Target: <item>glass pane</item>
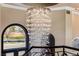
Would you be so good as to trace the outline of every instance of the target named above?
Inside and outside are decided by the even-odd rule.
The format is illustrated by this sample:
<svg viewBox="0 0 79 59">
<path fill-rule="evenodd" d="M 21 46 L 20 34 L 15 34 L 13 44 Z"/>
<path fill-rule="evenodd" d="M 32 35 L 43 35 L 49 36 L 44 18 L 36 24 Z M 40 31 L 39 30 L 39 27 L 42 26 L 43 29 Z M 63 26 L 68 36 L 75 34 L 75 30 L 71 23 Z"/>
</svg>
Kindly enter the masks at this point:
<svg viewBox="0 0 79 59">
<path fill-rule="evenodd" d="M 25 45 L 25 35 L 24 31 L 21 27 L 17 26 L 12 26 L 10 27 L 6 30 L 6 31 L 4 35 L 4 43 L 3 41 L 4 45 L 4 49 L 15 48 L 24 47 Z"/>
</svg>

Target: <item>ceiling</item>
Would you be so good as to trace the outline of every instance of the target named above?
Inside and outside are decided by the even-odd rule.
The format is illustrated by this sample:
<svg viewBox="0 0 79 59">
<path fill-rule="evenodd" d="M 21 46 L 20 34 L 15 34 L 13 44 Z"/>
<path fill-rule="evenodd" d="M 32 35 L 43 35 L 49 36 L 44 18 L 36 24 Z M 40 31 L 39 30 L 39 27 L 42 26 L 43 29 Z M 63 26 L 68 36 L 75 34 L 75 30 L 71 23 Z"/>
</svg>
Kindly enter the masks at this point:
<svg viewBox="0 0 79 59">
<path fill-rule="evenodd" d="M 24 3 L 22 4 L 27 5 L 35 7 L 44 7 L 53 6 L 57 4 L 58 3 Z"/>
<path fill-rule="evenodd" d="M 32 7 L 47 7 L 56 5 L 58 3 L 5 3 L 7 4 L 16 6 L 23 7 L 27 7 L 25 8 Z"/>
<path fill-rule="evenodd" d="M 66 6 L 70 6 L 75 8 L 79 8 L 79 3 L 5 3 L 7 4 L 16 6 L 23 7 L 27 7 L 25 8 L 32 7 L 55 7 Z"/>
<path fill-rule="evenodd" d="M 15 6 L 18 6 L 16 7 L 16 10 L 18 7 L 21 7 L 21 9 L 23 8 L 23 10 L 26 10 L 27 8 L 31 8 L 31 7 L 48 7 L 48 8 L 56 8 L 57 7 L 69 6 L 69 7 L 72 7 L 75 8 L 76 10 L 79 10 L 79 3 L 5 3 L 5 4 L 12 5 L 11 7 L 14 6 L 13 9 Z M 9 7 L 10 7 L 10 6 Z"/>
<path fill-rule="evenodd" d="M 79 3 L 58 3 L 59 4 L 52 6 L 48 6 L 52 8 L 52 7 L 56 7 L 67 6 L 75 8 L 79 8 Z"/>
</svg>

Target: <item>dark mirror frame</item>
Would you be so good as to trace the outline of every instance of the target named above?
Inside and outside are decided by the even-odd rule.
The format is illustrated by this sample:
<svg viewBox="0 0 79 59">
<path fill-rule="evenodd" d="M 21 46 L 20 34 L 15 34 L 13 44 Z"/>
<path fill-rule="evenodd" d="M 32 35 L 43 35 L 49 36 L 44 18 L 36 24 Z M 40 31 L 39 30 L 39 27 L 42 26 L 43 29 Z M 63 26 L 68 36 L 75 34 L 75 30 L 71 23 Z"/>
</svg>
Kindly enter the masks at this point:
<svg viewBox="0 0 79 59">
<path fill-rule="evenodd" d="M 3 57 L 4 53 L 4 49 L 5 51 L 4 46 L 4 41 L 3 43 L 4 39 L 4 35 L 7 29 L 12 26 L 18 26 L 24 30 L 25 34 L 25 39 L 26 43 L 25 47 L 28 48 L 26 50 L 30 49 L 29 48 L 29 37 L 27 29 L 22 25 L 17 23 L 12 23 L 14 24 L 11 24 L 5 27 L 3 31 L 2 30 L 1 41 L 1 54 Z"/>
</svg>

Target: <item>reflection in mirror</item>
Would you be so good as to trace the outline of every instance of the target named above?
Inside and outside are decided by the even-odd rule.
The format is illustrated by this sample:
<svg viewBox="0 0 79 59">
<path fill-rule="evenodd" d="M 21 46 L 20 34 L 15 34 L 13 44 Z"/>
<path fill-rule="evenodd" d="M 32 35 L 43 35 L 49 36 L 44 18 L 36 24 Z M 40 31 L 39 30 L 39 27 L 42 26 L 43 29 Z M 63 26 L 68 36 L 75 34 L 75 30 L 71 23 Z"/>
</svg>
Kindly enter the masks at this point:
<svg viewBox="0 0 79 59">
<path fill-rule="evenodd" d="M 17 26 L 12 26 L 10 27 L 6 30 L 6 31 L 4 35 L 4 40 L 3 45 L 4 43 L 4 49 L 14 48 L 25 47 L 25 37 L 26 39 L 24 31 L 21 27 Z"/>
</svg>

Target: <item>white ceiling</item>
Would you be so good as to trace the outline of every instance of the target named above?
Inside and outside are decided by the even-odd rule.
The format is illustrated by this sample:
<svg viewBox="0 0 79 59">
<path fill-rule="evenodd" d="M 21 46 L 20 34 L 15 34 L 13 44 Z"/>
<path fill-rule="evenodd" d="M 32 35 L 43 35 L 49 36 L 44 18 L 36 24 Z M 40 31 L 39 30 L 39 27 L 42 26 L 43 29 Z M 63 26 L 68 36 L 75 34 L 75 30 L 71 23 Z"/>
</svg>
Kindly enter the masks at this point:
<svg viewBox="0 0 79 59">
<path fill-rule="evenodd" d="M 15 6 L 28 8 L 33 7 L 47 7 L 52 6 L 58 4 L 56 3 L 6 3 L 6 4 Z"/>
<path fill-rule="evenodd" d="M 59 3 L 59 4 L 52 6 L 49 7 L 58 7 L 67 6 L 75 8 L 79 8 L 79 3 Z"/>
<path fill-rule="evenodd" d="M 57 3 L 59 4 L 51 3 L 5 3 L 1 5 L 5 7 L 12 8 L 21 10 L 25 10 L 25 12 L 28 8 L 35 7 L 47 7 L 51 9 L 53 9 L 57 7 L 63 7 L 67 6 L 68 7 L 72 7 L 76 9 L 74 10 L 79 10 L 79 3 Z"/>
<path fill-rule="evenodd" d="M 40 6 L 45 7 L 57 7 L 66 6 L 70 6 L 75 8 L 79 8 L 79 3 L 57 3 L 59 4 L 53 3 L 7 3 L 7 4 L 16 6 L 28 8 L 29 7 L 36 7 Z"/>
</svg>

